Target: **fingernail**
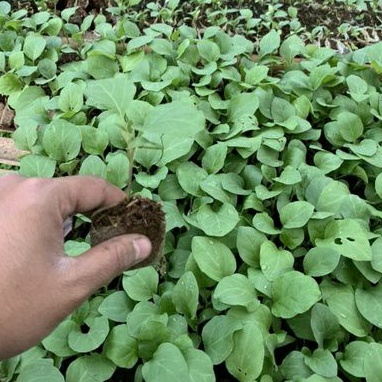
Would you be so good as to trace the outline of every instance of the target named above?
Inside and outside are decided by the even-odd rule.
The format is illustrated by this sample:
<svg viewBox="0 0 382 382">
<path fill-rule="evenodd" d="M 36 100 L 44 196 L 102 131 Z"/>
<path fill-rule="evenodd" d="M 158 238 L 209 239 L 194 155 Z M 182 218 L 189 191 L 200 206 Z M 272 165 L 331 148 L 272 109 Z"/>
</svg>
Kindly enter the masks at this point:
<svg viewBox="0 0 382 382">
<path fill-rule="evenodd" d="M 135 250 L 136 260 L 140 261 L 143 260 L 149 256 L 151 252 L 152 247 L 151 243 L 149 239 L 145 237 L 140 237 L 136 239 L 134 239 L 133 243 Z"/>
</svg>

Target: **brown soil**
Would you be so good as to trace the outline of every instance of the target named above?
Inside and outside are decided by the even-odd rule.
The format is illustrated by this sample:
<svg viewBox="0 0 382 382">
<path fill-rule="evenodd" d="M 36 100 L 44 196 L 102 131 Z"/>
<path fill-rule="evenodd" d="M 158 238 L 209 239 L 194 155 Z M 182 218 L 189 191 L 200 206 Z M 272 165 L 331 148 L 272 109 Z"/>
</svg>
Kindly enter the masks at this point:
<svg viewBox="0 0 382 382">
<path fill-rule="evenodd" d="M 140 268 L 149 265 L 153 265 L 163 274 L 163 245 L 165 234 L 165 222 L 164 213 L 161 208 L 161 204 L 150 199 L 139 196 L 133 196 L 127 198 L 119 204 L 108 208 L 104 208 L 97 211 L 91 216 L 92 226 L 90 233 L 91 244 L 93 246 L 119 235 L 135 233 L 145 235 L 151 240 L 152 246 L 152 252 L 148 258 L 130 269 Z"/>
</svg>

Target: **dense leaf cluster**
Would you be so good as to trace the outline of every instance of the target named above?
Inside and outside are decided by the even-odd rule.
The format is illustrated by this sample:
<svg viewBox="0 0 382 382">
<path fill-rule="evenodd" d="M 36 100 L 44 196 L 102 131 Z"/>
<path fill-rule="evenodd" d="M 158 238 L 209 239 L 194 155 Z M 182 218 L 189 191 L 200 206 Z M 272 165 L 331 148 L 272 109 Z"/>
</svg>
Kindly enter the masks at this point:
<svg viewBox="0 0 382 382">
<path fill-rule="evenodd" d="M 81 306 L 36 348 L 0 364 L 1 381 L 116 381 L 120 379 L 140 381 L 293 381 L 378 381 L 380 373 L 382 312 L 382 244 L 380 222 L 382 215 L 382 141 L 381 42 L 343 56 L 330 49 L 305 44 L 295 34 L 282 41 L 277 31 L 272 30 L 256 44 L 241 35 L 230 35 L 216 25 L 201 31 L 183 25 L 176 28 L 159 22 L 142 30 L 123 16 L 114 26 L 101 15 L 87 17 L 79 27 L 69 22 L 73 9 L 62 12 L 62 19 L 43 11 L 28 17 L 24 11 L 12 12 L 8 3 L 0 2 L 0 92 L 16 112 L 14 139 L 18 147 L 31 152 L 21 159 L 20 173 L 26 176 L 63 176 L 77 173 L 98 175 L 125 189 L 133 172 L 132 191 L 163 202 L 167 227 L 165 250 L 169 270 L 163 278 L 151 267 L 129 272 Z M 82 236 L 65 242 L 67 254 L 74 257 L 89 248 L 88 237 Z M 86 35 L 93 27 L 97 35 Z M 87 219 L 79 216 L 78 225 Z"/>
</svg>

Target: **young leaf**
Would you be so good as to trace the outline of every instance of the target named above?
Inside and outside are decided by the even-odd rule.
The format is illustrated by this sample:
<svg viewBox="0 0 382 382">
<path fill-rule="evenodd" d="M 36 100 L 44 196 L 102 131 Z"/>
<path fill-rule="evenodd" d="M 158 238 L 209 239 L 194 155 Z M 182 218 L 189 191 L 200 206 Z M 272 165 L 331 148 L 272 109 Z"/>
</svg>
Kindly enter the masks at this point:
<svg viewBox="0 0 382 382">
<path fill-rule="evenodd" d="M 377 327 L 382 329 L 382 304 L 381 300 L 382 294 L 382 285 L 376 285 L 378 286 L 366 288 L 368 289 L 357 288 L 355 292 L 355 301 L 358 309 L 362 316 L 367 320 Z"/>
<path fill-rule="evenodd" d="M 106 178 L 107 173 L 107 169 L 106 165 L 100 157 L 93 155 L 88 155 L 82 163 L 79 172 L 80 175 L 92 175 L 104 178 Z"/>
<path fill-rule="evenodd" d="M 324 348 L 324 340 L 330 340 L 336 336 L 340 329 L 340 326 L 338 320 L 334 314 L 333 314 L 328 306 L 321 303 L 316 303 L 313 307 L 311 313 L 311 317 L 310 324 L 314 337 L 318 344 L 320 348 Z"/>
<path fill-rule="evenodd" d="M 272 29 L 271 31 L 267 33 L 264 37 L 261 38 L 259 45 L 259 53 L 261 57 L 262 57 L 271 53 L 278 49 L 280 45 L 280 36 L 278 32 L 276 30 Z"/>
<path fill-rule="evenodd" d="M 20 163 L 20 168 L 19 173 L 26 177 L 41 177 L 52 178 L 55 172 L 56 165 L 56 161 L 48 157 L 34 154 L 29 154 L 21 158 Z"/>
<path fill-rule="evenodd" d="M 191 382 L 187 363 L 180 350 L 175 345 L 168 343 L 162 343 L 158 348 L 154 355 L 153 359 L 144 364 L 142 370 L 142 374 L 146 382 L 161 382 L 176 381 Z"/>
<path fill-rule="evenodd" d="M 136 90 L 135 86 L 131 81 L 128 76 L 119 76 L 121 77 L 111 78 L 89 81 L 85 90 L 86 104 L 97 108 L 101 110 L 106 110 L 115 112 L 123 119 L 131 101 L 133 100 Z"/>
<path fill-rule="evenodd" d="M 337 363 L 331 352 L 327 349 L 317 349 L 309 356 L 304 357 L 306 365 L 312 369 L 316 373 L 324 377 L 329 378 L 333 378 L 337 376 Z"/>
<path fill-rule="evenodd" d="M 297 202 L 292 202 L 286 205 L 281 209 L 280 214 L 280 218 L 281 222 L 286 229 L 299 228 L 305 226 L 311 217 L 313 213 L 314 209 L 313 205 L 307 202 L 303 201 L 295 201 Z"/>
<path fill-rule="evenodd" d="M 296 271 L 291 271 L 281 275 L 272 282 L 272 298 L 273 302 L 272 307 L 272 313 L 277 317 L 290 318 L 307 311 L 317 302 L 321 299 L 321 293 L 316 281 L 312 278 Z M 304 294 L 300 292 L 304 290 Z"/>
<path fill-rule="evenodd" d="M 256 297 L 256 293 L 248 278 L 243 275 L 239 274 L 232 274 L 234 275 L 227 276 L 220 280 L 213 293 L 213 298 L 223 304 L 231 306 L 242 306 L 246 307 L 251 310 L 258 306 L 259 302 Z"/>
<path fill-rule="evenodd" d="M 255 229 L 251 227 L 240 226 L 238 228 L 236 245 L 240 256 L 244 262 L 252 267 L 257 268 L 259 265 L 260 248 L 262 243 L 266 240 L 266 236 Z"/>
<path fill-rule="evenodd" d="M 369 343 L 362 341 L 352 341 L 346 346 L 345 351 L 342 358 L 339 362 L 342 367 L 346 372 L 355 377 L 361 378 L 365 378 L 364 360 L 367 352 L 369 348 Z"/>
<path fill-rule="evenodd" d="M 233 334 L 234 347 L 231 353 L 226 360 L 226 365 L 229 372 L 241 382 L 253 381 L 257 379 L 260 375 L 263 368 L 265 350 L 264 352 L 264 339 L 261 331 L 255 323 L 247 323 L 243 328 Z"/>
<path fill-rule="evenodd" d="M 17 378 L 17 382 L 64 382 L 65 380 L 63 376 L 57 368 L 53 364 L 52 360 L 45 359 L 41 359 L 26 365 L 21 371 Z"/>
<path fill-rule="evenodd" d="M 371 247 L 364 229 L 355 219 L 346 219 L 340 220 L 331 221 L 326 225 L 324 233 L 326 238 L 322 239 L 316 239 L 316 243 L 317 247 L 328 247 L 339 253 L 343 256 L 356 260 L 363 261 L 372 259 L 372 254 Z"/>
<path fill-rule="evenodd" d="M 114 364 L 104 356 L 96 353 L 80 357 L 75 360 L 71 362 L 66 372 L 66 382 L 88 382 L 95 381 L 104 382 L 109 380 L 113 374 L 116 368 Z"/>
<path fill-rule="evenodd" d="M 138 344 L 137 340 L 129 335 L 127 329 L 127 325 L 119 325 L 114 327 L 109 334 L 104 344 L 104 353 L 106 357 L 119 367 L 124 368 L 132 368 L 136 363 L 138 359 Z"/>
<path fill-rule="evenodd" d="M 42 145 L 44 149 L 51 158 L 56 160 L 59 162 L 67 162 L 75 158 L 79 153 L 81 146 L 81 135 L 79 129 L 74 125 L 62 119 L 55 119 L 46 128 L 42 140 Z"/>
<path fill-rule="evenodd" d="M 28 34 L 24 41 L 24 43 L 23 50 L 26 56 L 33 61 L 40 57 L 44 50 L 46 46 L 46 41 L 40 34 L 36 33 Z"/>
<path fill-rule="evenodd" d="M 83 92 L 81 87 L 75 83 L 70 82 L 62 89 L 59 97 L 58 104 L 59 107 L 62 111 L 67 112 L 71 111 L 75 112 L 79 112 L 82 108 L 83 104 Z"/>
<path fill-rule="evenodd" d="M 364 359 L 364 371 L 367 382 L 378 382 L 382 373 L 382 344 L 373 342 L 375 343 L 370 343 Z"/>
<path fill-rule="evenodd" d="M 220 237 L 224 236 L 233 230 L 239 221 L 239 217 L 238 213 L 234 207 L 230 204 L 225 204 L 221 205 L 219 209 L 215 210 L 208 204 L 203 204 L 199 209 L 197 213 L 197 221 L 200 228 L 207 234 L 205 235 Z"/>
<path fill-rule="evenodd" d="M 234 255 L 228 247 L 216 239 L 201 236 L 197 236 L 192 239 L 192 255 L 201 271 L 214 280 L 219 281 L 225 277 L 234 274 L 236 267 L 236 261 Z"/>
<path fill-rule="evenodd" d="M 199 290 L 197 282 L 194 275 L 190 272 L 185 272 L 180 279 L 179 279 L 172 292 L 172 299 L 176 308 L 177 312 L 184 314 L 191 319 L 194 319 L 196 316 L 198 306 L 199 298 Z"/>
<path fill-rule="evenodd" d="M 203 113 L 195 108 L 190 102 L 178 101 L 174 101 L 170 103 L 161 105 L 149 110 L 149 111 L 142 127 L 136 126 L 137 129 L 147 132 L 170 135 L 176 135 L 178 139 L 182 138 L 193 137 L 200 131 L 204 129 L 205 121 Z"/>
<path fill-rule="evenodd" d="M 89 329 L 87 333 L 82 333 L 80 326 L 76 326 L 74 330 L 69 333 L 68 338 L 68 343 L 71 349 L 75 350 L 76 352 L 83 353 L 89 352 L 99 347 L 105 340 L 109 332 L 109 323 L 107 318 L 103 316 L 100 316 L 93 319 L 87 319 L 85 322 Z"/>
<path fill-rule="evenodd" d="M 310 276 L 317 277 L 323 276 L 331 273 L 337 266 L 339 262 L 341 256 L 339 252 L 331 248 L 323 247 L 314 247 L 309 250 L 304 257 L 303 264 L 305 273 Z"/>
<path fill-rule="evenodd" d="M 110 320 L 118 322 L 125 322 L 128 313 L 132 311 L 134 307 L 134 303 L 127 295 L 125 291 L 117 291 L 112 293 L 104 299 L 98 308 L 99 313 L 106 317 Z"/>
<path fill-rule="evenodd" d="M 137 301 L 145 301 L 151 299 L 157 291 L 158 286 L 159 278 L 158 274 L 153 267 L 149 266 L 131 272 L 131 274 L 125 275 L 123 277 L 122 283 L 123 287 L 127 294 L 132 300 Z"/>
<path fill-rule="evenodd" d="M 369 331 L 370 326 L 366 320 L 360 314 L 356 306 L 354 291 L 350 285 L 332 285 L 330 284 L 322 289 L 323 296 L 332 313 L 336 316 L 341 326 L 351 333 L 358 337 L 365 337 Z"/>
<path fill-rule="evenodd" d="M 202 338 L 205 348 L 205 350 L 211 359 L 213 364 L 217 365 L 223 362 L 228 357 L 232 350 L 234 345 L 233 340 L 233 333 L 243 327 L 239 320 L 223 315 L 221 316 L 216 316 L 207 322 L 202 331 Z"/>
<path fill-rule="evenodd" d="M 260 263 L 261 269 L 263 273 L 267 280 L 273 281 L 279 276 L 289 271 L 293 270 L 294 258 L 292 254 L 288 251 L 278 249 L 274 243 L 266 239 L 261 246 L 260 251 Z"/>
</svg>

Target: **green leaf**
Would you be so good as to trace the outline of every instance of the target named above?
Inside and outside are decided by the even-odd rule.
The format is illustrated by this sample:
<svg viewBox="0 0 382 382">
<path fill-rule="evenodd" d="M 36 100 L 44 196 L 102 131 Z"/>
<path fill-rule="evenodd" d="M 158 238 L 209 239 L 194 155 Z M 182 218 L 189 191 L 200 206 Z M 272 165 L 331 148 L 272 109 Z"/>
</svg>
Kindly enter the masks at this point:
<svg viewBox="0 0 382 382">
<path fill-rule="evenodd" d="M 355 292 L 355 299 L 356 305 L 359 311 L 363 317 L 378 328 L 382 328 L 382 300 L 381 302 L 382 294 L 382 285 L 377 285 L 374 287 L 370 287 L 366 289 L 357 288 Z"/>
<path fill-rule="evenodd" d="M 255 229 L 251 227 L 241 226 L 238 228 L 236 245 L 240 256 L 243 261 L 247 264 L 255 268 L 259 267 L 260 250 L 262 243 L 266 240 L 266 236 Z"/>
<path fill-rule="evenodd" d="M 371 247 L 372 249 L 372 256 L 371 265 L 373 269 L 381 273 L 382 271 L 382 238 L 377 238 L 373 243 Z"/>
<path fill-rule="evenodd" d="M 41 177 L 52 178 L 55 172 L 56 165 L 56 161 L 50 158 L 44 156 L 33 154 L 29 154 L 21 158 L 20 163 L 20 168 L 19 172 L 22 176 L 29 177 Z"/>
<path fill-rule="evenodd" d="M 226 366 L 231 375 L 233 375 L 239 382 L 248 382 L 256 380 L 261 374 L 263 368 L 264 358 L 264 339 L 261 331 L 255 323 L 247 323 L 243 328 L 235 332 L 233 336 L 234 343 L 234 347 L 231 353 L 226 360 Z"/>
<path fill-rule="evenodd" d="M 316 243 L 317 247 L 326 247 L 338 252 L 343 256 L 350 258 L 354 260 L 364 261 L 372 259 L 372 254 L 371 247 L 364 229 L 355 219 L 345 219 L 339 220 L 331 221 L 326 225 L 324 233 L 325 239 L 316 239 Z"/>
<path fill-rule="evenodd" d="M 273 219 L 265 212 L 262 213 L 257 213 L 254 217 L 252 221 L 253 226 L 259 231 L 264 233 L 267 234 L 272 235 L 279 234 L 281 230 L 275 229 Z"/>
<path fill-rule="evenodd" d="M 259 99 L 255 92 L 250 93 L 241 93 L 235 96 L 229 101 L 227 109 L 228 115 L 228 120 L 232 122 L 236 122 L 245 116 L 253 116 L 259 106 Z"/>
<path fill-rule="evenodd" d="M 354 291 L 350 285 L 333 285 L 329 284 L 322 289 L 324 299 L 332 312 L 337 318 L 341 326 L 351 333 L 358 337 L 363 337 L 367 335 L 370 326 L 359 312 L 356 306 Z"/>
<path fill-rule="evenodd" d="M 207 322 L 202 331 L 202 338 L 205 350 L 211 359 L 213 364 L 217 365 L 223 362 L 229 355 L 233 349 L 234 345 L 233 340 L 233 333 L 243 327 L 239 320 L 223 315 L 221 316 L 216 316 Z"/>
<path fill-rule="evenodd" d="M 274 97 L 272 101 L 271 107 L 271 111 L 272 117 L 276 123 L 277 122 L 282 123 L 286 121 L 290 118 L 295 116 L 296 112 L 294 106 L 284 99 L 279 97 Z"/>
<path fill-rule="evenodd" d="M 316 373 L 324 377 L 333 378 L 337 376 L 337 364 L 336 360 L 328 349 L 317 349 L 309 356 L 305 356 L 304 358 L 306 365 L 312 369 Z"/>
<path fill-rule="evenodd" d="M 41 359 L 26 366 L 22 369 L 15 382 L 64 382 L 65 380 L 63 376 L 57 368 L 53 366 L 53 362 L 49 362 L 52 360 Z"/>
<path fill-rule="evenodd" d="M 311 217 L 313 213 L 314 209 L 313 205 L 307 202 L 303 201 L 298 201 L 289 203 L 282 208 L 280 212 L 280 219 L 282 224 L 284 228 L 290 229 L 295 228 L 299 228 L 305 226 Z"/>
<path fill-rule="evenodd" d="M 316 303 L 313 307 L 311 313 L 311 327 L 314 337 L 318 344 L 320 348 L 324 348 L 325 340 L 330 340 L 335 337 L 340 330 L 340 326 L 338 320 L 334 314 L 333 314 L 328 306 L 321 303 Z"/>
<path fill-rule="evenodd" d="M 205 170 L 210 174 L 214 174 L 223 168 L 224 164 L 227 154 L 227 146 L 222 143 L 218 143 L 210 146 L 206 149 L 202 158 L 202 165 Z"/>
<path fill-rule="evenodd" d="M 26 56 L 33 61 L 40 57 L 44 50 L 46 46 L 46 41 L 40 34 L 36 33 L 28 34 L 24 41 L 24 43 L 23 50 Z"/>
<path fill-rule="evenodd" d="M 298 351 L 292 351 L 285 357 L 282 363 L 280 370 L 283 377 L 287 380 L 302 379 L 306 381 L 309 376 L 312 375 L 312 371 L 305 363 L 305 358 L 304 354 Z"/>
<path fill-rule="evenodd" d="M 195 276 L 190 272 L 185 272 L 174 287 L 172 294 L 172 299 L 176 309 L 180 313 L 185 314 L 189 318 L 193 320 L 196 316 L 199 300 L 199 290 L 197 282 Z"/>
<path fill-rule="evenodd" d="M 304 257 L 303 263 L 304 269 L 306 274 L 314 277 L 318 277 L 322 276 L 327 275 L 334 271 L 338 264 L 341 256 L 339 252 L 332 248 L 322 247 L 314 247 L 309 250 Z"/>
<path fill-rule="evenodd" d="M 2 75 L 0 78 L 0 94 L 7 96 L 17 92 L 21 90 L 22 89 L 22 85 L 19 79 L 14 75 L 10 73 L 9 73 Z"/>
<path fill-rule="evenodd" d="M 218 61 L 218 60 L 220 56 L 220 51 L 219 46 L 215 43 L 209 40 L 205 39 L 197 41 L 197 48 L 200 55 L 203 58 L 208 62 L 213 62 Z"/>
<path fill-rule="evenodd" d="M 312 278 L 297 271 L 291 271 L 281 275 L 273 281 L 271 286 L 272 290 L 272 298 L 273 302 L 272 307 L 272 313 L 277 317 L 290 318 L 307 311 L 317 302 L 321 299 L 321 293 L 316 281 Z M 302 295 L 301 291 L 305 291 Z"/>
<path fill-rule="evenodd" d="M 294 258 L 292 254 L 289 251 L 278 249 L 276 245 L 272 242 L 266 239 L 261 246 L 260 251 L 260 263 L 261 269 L 264 275 L 268 281 L 273 281 L 279 276 L 289 271 L 293 270 Z"/>
<path fill-rule="evenodd" d="M 108 134 L 107 132 L 98 128 L 95 128 L 91 126 L 81 126 L 82 140 L 82 146 L 85 152 L 89 154 L 98 155 L 103 155 L 104 152 L 109 143 Z"/>
<path fill-rule="evenodd" d="M 259 53 L 261 57 L 262 57 L 271 53 L 272 53 L 279 48 L 280 44 L 280 36 L 278 32 L 276 30 L 272 29 L 271 31 L 267 33 L 264 37 L 261 38 L 259 45 Z"/>
<path fill-rule="evenodd" d="M 209 236 L 213 236 L 220 237 L 224 236 L 233 230 L 239 221 L 239 216 L 234 206 L 230 204 L 225 204 L 221 205 L 218 209 L 213 209 L 209 204 L 203 204 L 199 209 L 197 213 L 197 221 L 201 229 Z"/>
<path fill-rule="evenodd" d="M 120 152 L 110 153 L 106 158 L 107 165 L 106 168 L 106 179 L 111 183 L 120 188 L 125 188 L 128 182 L 129 178 L 129 172 L 130 164 L 128 159 L 126 153 L 118 151 Z"/>
<path fill-rule="evenodd" d="M 135 86 L 131 81 L 128 76 L 119 76 L 121 77 L 111 78 L 89 81 L 85 90 L 86 104 L 97 108 L 101 110 L 106 110 L 115 112 L 123 119 L 131 101 L 133 100 L 136 90 Z"/>
<path fill-rule="evenodd" d="M 343 369 L 352 376 L 361 378 L 365 378 L 364 362 L 366 354 L 369 349 L 369 343 L 361 341 L 354 341 L 347 344 L 342 359 L 339 361 Z"/>
<path fill-rule="evenodd" d="M 54 331 L 47 336 L 42 342 L 44 348 L 59 357 L 68 357 L 77 353 L 69 347 L 68 340 L 69 333 L 76 329 L 76 324 L 72 320 L 68 319 L 59 324 L 54 330 Z"/>
<path fill-rule="evenodd" d="M 108 319 L 103 316 L 93 318 L 86 320 L 86 324 L 90 330 L 86 333 L 83 333 L 78 325 L 73 331 L 69 333 L 68 339 L 68 343 L 71 349 L 75 350 L 76 352 L 83 353 L 89 352 L 99 347 L 105 340 L 109 332 L 109 326 Z"/>
<path fill-rule="evenodd" d="M 246 72 L 245 79 L 245 83 L 247 83 L 251 85 L 256 85 L 266 78 L 270 69 L 267 66 L 263 65 L 257 65 L 257 64 L 253 66 Z"/>
<path fill-rule="evenodd" d="M 234 255 L 228 247 L 216 239 L 201 236 L 197 236 L 192 239 L 192 255 L 201 271 L 215 281 L 219 281 L 225 277 L 233 274 L 236 269 L 236 261 Z"/>
<path fill-rule="evenodd" d="M 128 314 L 126 321 L 128 328 L 129 335 L 135 338 L 139 337 L 142 327 L 145 322 L 152 321 L 160 322 L 167 326 L 168 320 L 168 314 L 161 314 L 158 306 L 151 302 L 146 301 L 142 301 L 135 305 L 133 311 Z"/>
<path fill-rule="evenodd" d="M 80 175 L 92 175 L 104 178 L 106 178 L 107 173 L 107 169 L 106 165 L 100 157 L 93 155 L 88 155 L 82 163 L 79 172 Z"/>
<path fill-rule="evenodd" d="M 293 34 L 283 41 L 280 48 L 280 56 L 284 58 L 288 62 L 292 62 L 293 58 L 303 52 L 305 48 L 305 45 L 301 38 L 294 34 Z"/>
<path fill-rule="evenodd" d="M 370 343 L 364 359 L 364 369 L 366 380 L 368 382 L 378 382 L 380 378 L 382 371 L 382 345 L 378 343 Z"/>
<path fill-rule="evenodd" d="M 252 310 L 258 306 L 259 304 L 255 290 L 248 279 L 248 278 L 243 275 L 239 274 L 233 274 L 225 277 L 220 280 L 213 293 L 213 299 L 217 300 L 222 304 L 230 306 L 242 306 L 246 307 L 250 310 Z"/>
<path fill-rule="evenodd" d="M 195 108 L 196 107 L 189 102 L 178 101 L 174 101 L 170 103 L 157 106 L 149 110 L 149 111 L 142 127 L 136 126 L 137 129 L 149 132 L 161 134 L 176 135 L 178 139 L 189 137 L 193 137 L 200 131 L 204 129 L 205 121 L 203 113 Z"/>
<path fill-rule="evenodd" d="M 375 190 L 378 196 L 382 199 L 382 173 L 381 173 L 379 174 L 378 174 L 375 180 Z"/>
<path fill-rule="evenodd" d="M 65 112 L 71 112 L 69 111 L 78 112 L 82 109 L 83 103 L 83 94 L 82 87 L 73 82 L 69 82 L 61 91 L 58 101 L 58 105 L 61 110 Z"/>
<path fill-rule="evenodd" d="M 300 172 L 290 165 L 287 165 L 283 170 L 280 176 L 274 178 L 273 180 L 286 185 L 293 185 L 298 183 L 302 180 Z"/>
<path fill-rule="evenodd" d="M 190 380 L 192 382 L 214 382 L 216 380 L 211 360 L 207 354 L 200 350 L 192 348 L 188 348 L 182 352 L 187 364 L 189 372 Z"/>
<path fill-rule="evenodd" d="M 150 382 L 159 382 L 178 381 L 191 382 L 187 363 L 180 350 L 175 345 L 168 343 L 162 343 L 158 348 L 154 355 L 153 359 L 147 362 L 143 365 L 142 372 L 145 381 Z"/>
<path fill-rule="evenodd" d="M 150 266 L 139 269 L 128 274 L 123 276 L 122 285 L 127 294 L 132 300 L 137 301 L 145 301 L 151 299 L 157 291 L 158 286 L 159 278 L 158 274 L 153 267 Z"/>
<path fill-rule="evenodd" d="M 111 294 L 104 299 L 98 308 L 99 313 L 106 317 L 110 320 L 118 322 L 125 322 L 128 313 L 132 311 L 134 306 L 134 302 L 128 297 L 125 291 L 116 291 Z"/>
<path fill-rule="evenodd" d="M 137 338 L 138 344 L 139 357 L 146 361 L 152 359 L 155 352 L 160 344 L 164 343 L 169 341 L 171 336 L 170 329 L 162 322 L 155 320 L 147 320 L 146 322 L 142 323 L 139 334 Z"/>
<path fill-rule="evenodd" d="M 60 162 L 67 162 L 75 158 L 79 154 L 81 146 L 81 135 L 79 129 L 74 125 L 64 120 L 56 119 L 51 122 L 46 128 L 42 140 L 42 145 L 44 149 L 51 158 Z"/>
<path fill-rule="evenodd" d="M 119 367 L 126 368 L 132 368 L 136 363 L 138 359 L 138 344 L 136 339 L 128 335 L 127 325 L 123 325 L 119 325 L 114 327 L 109 334 L 104 344 L 104 353 L 106 357 Z"/>
<path fill-rule="evenodd" d="M 115 76 L 119 69 L 118 61 L 114 58 L 109 57 L 98 52 L 88 56 L 85 62 L 86 64 L 87 71 L 90 75 L 97 80 L 105 79 L 109 79 Z"/>
<path fill-rule="evenodd" d="M 342 164 L 343 160 L 338 157 L 338 156 L 329 152 L 322 152 L 320 151 L 314 155 L 314 162 L 317 167 L 325 174 L 327 174 L 338 169 Z"/>
<path fill-rule="evenodd" d="M 71 362 L 67 370 L 65 382 L 102 382 L 110 380 L 115 370 L 115 365 L 109 360 L 105 357 L 96 353 L 89 356 L 82 356 Z"/>
<path fill-rule="evenodd" d="M 348 142 L 354 142 L 362 135 L 363 131 L 363 124 L 361 118 L 356 114 L 349 112 L 345 111 L 338 114 L 337 120 L 339 127 L 339 131 L 342 137 Z"/>
</svg>

